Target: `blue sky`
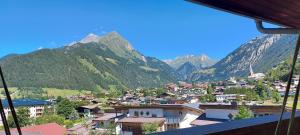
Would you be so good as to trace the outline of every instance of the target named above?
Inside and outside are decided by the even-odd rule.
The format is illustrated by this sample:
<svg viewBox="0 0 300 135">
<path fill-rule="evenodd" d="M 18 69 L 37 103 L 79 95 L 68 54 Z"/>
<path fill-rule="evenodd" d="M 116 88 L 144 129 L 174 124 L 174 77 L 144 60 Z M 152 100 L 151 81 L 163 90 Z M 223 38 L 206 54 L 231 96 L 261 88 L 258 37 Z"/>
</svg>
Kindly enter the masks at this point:
<svg viewBox="0 0 300 135">
<path fill-rule="evenodd" d="M 41 47 L 46 48 L 55 48 L 71 42 L 79 40 L 88 34 L 93 33 L 101 35 L 111 31 L 116 31 L 131 42 L 135 49 L 148 56 L 153 56 L 162 59 L 167 59 L 182 55 L 191 54 L 197 55 L 206 54 L 213 58 L 220 59 L 224 57 L 243 43 L 257 36 L 261 35 L 256 29 L 253 20 L 226 13 L 211 9 L 188 2 L 180 0 L 47 0 L 28 0 L 24 1 L 6 0 L 1 0 L 0 3 L 0 57 L 12 53 L 27 53 L 36 50 Z"/>
</svg>

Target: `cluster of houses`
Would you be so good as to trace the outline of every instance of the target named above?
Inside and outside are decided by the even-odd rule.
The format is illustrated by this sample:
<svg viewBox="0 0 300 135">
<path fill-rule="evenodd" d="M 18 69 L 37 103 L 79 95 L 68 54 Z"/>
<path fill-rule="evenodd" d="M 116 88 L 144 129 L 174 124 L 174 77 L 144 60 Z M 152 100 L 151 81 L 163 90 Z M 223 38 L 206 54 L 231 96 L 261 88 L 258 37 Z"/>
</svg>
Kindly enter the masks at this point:
<svg viewBox="0 0 300 135">
<path fill-rule="evenodd" d="M 160 95 L 152 96 L 144 96 L 143 94 L 136 92 L 132 92 L 128 91 L 124 96 L 115 99 L 111 98 L 108 99 L 107 103 L 109 106 L 124 105 L 131 105 L 150 104 L 176 104 L 193 103 L 198 102 L 199 95 L 202 95 L 200 94 L 179 94 L 172 92 L 169 91 L 161 93 Z M 203 91 L 205 90 L 200 90 Z"/>
<path fill-rule="evenodd" d="M 279 81 L 281 80 L 277 80 L 273 82 L 272 85 L 280 94 L 282 97 L 285 94 L 286 90 L 287 83 L 285 82 Z M 293 75 L 290 89 L 289 95 L 291 95 L 295 94 L 296 89 L 299 82 L 299 77 L 300 75 Z"/>
<path fill-rule="evenodd" d="M 113 106 L 114 112 L 103 113 L 92 118 L 91 125 L 92 129 L 99 132 L 107 130 L 111 124 L 115 125 L 115 129 L 116 134 L 123 135 L 141 135 L 143 132 L 143 125 L 151 123 L 157 125 L 157 132 L 167 131 L 169 130 L 185 128 L 196 126 L 201 126 L 220 123 L 226 122 L 234 120 L 234 116 L 238 113 L 238 109 L 241 105 L 234 103 L 204 103 L 202 104 L 164 104 L 134 105 L 130 106 L 126 105 Z M 259 117 L 276 114 L 279 114 L 281 110 L 281 105 L 247 105 L 255 117 Z M 74 128 L 68 129 L 68 134 L 83 134 L 87 131 L 76 127 Z"/>
<path fill-rule="evenodd" d="M 137 97 L 133 96 L 134 94 L 126 93 L 123 98 L 116 99 L 112 99 L 106 104 L 110 104 L 111 109 L 102 108 L 101 104 L 93 102 L 95 99 L 83 98 L 79 100 L 86 100 L 91 101 L 89 105 L 81 106 L 76 109 L 80 115 L 86 119 L 86 124 L 78 124 L 71 128 L 67 129 L 58 125 L 52 125 L 69 135 L 78 134 L 88 135 L 91 130 L 99 133 L 111 130 L 119 135 L 139 135 L 143 133 L 143 125 L 150 123 L 157 125 L 157 132 L 167 131 L 169 130 L 214 124 L 226 122 L 234 120 L 234 116 L 238 113 L 238 109 L 240 105 L 235 102 L 225 103 L 221 102 L 209 103 L 200 103 L 197 101 L 192 102 L 186 98 L 179 100 L 175 94 L 171 92 L 165 92 L 158 96 L 157 99 L 171 99 L 166 102 L 162 102 L 162 100 L 148 99 L 146 97 L 135 104 L 123 104 L 126 102 L 136 101 Z M 31 99 L 18 99 L 13 101 L 16 108 L 21 107 L 27 107 L 29 111 L 30 117 L 40 117 L 44 111 L 45 107 L 51 107 L 51 102 L 47 101 Z M 280 113 L 280 105 L 249 105 L 248 106 L 255 117 L 270 115 Z M 3 102 L 7 115 L 9 112 L 7 101 Z M 235 101 L 235 95 L 228 95 L 227 99 L 233 99 L 230 101 Z M 216 100 L 225 100 L 220 98 Z M 181 90 L 180 86 L 177 90 Z"/>
<path fill-rule="evenodd" d="M 212 87 L 211 83 L 201 83 L 193 84 L 185 82 L 171 83 L 165 85 L 164 88 L 168 90 L 158 95 L 144 95 L 146 94 L 138 91 L 127 91 L 122 97 L 116 98 L 109 98 L 106 103 L 101 103 L 91 94 L 72 96 L 66 97 L 70 100 L 79 101 L 89 101 L 90 104 L 76 108 L 81 117 L 84 117 L 86 120 L 85 124 L 78 124 L 71 128 L 67 129 L 55 126 L 66 134 L 72 135 L 77 134 L 87 135 L 91 131 L 102 133 L 112 130 L 116 135 L 138 135 L 143 134 L 143 126 L 146 124 L 157 124 L 157 132 L 196 126 L 201 126 L 226 122 L 234 120 L 235 115 L 238 113 L 238 109 L 242 105 L 237 103 L 237 99 L 243 99 L 246 95 L 234 94 L 224 94 L 224 90 L 230 88 L 248 88 L 252 89 L 256 86 L 250 84 L 245 80 L 232 77 L 225 81 L 214 82 Z M 41 117 L 46 107 L 52 107 L 52 101 L 48 101 L 29 99 L 18 99 L 13 101 L 16 108 L 21 107 L 27 107 L 31 118 Z M 281 105 L 274 105 L 246 104 L 242 104 L 248 107 L 252 113 L 254 117 L 259 117 L 281 113 Z M 216 102 L 210 103 L 199 103 L 199 97 L 208 95 L 208 89 L 212 89 L 212 95 L 216 97 Z M 278 81 L 274 81 L 272 84 L 273 88 L 278 90 L 283 95 L 285 91 L 286 83 Z M 264 75 L 253 72 L 251 67 L 249 78 L 256 80 L 261 80 L 264 76 Z M 296 87 L 299 82 L 299 75 L 295 75 L 292 80 L 292 93 L 296 88 Z M 5 99 L 3 103 L 6 115 L 10 112 L 7 102 Z M 110 107 L 103 107 L 104 104 Z M 270 82 L 263 82 L 266 84 Z"/>
</svg>

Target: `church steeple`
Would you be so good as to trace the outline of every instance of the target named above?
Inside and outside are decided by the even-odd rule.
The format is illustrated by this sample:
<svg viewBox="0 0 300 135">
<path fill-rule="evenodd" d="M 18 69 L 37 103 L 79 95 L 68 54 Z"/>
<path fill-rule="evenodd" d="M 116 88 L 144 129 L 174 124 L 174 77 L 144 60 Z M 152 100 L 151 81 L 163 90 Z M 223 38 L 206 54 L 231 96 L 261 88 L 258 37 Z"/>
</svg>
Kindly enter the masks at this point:
<svg viewBox="0 0 300 135">
<path fill-rule="evenodd" d="M 251 63 L 250 64 L 249 70 L 250 72 L 250 76 L 254 75 L 254 74 Z"/>
</svg>

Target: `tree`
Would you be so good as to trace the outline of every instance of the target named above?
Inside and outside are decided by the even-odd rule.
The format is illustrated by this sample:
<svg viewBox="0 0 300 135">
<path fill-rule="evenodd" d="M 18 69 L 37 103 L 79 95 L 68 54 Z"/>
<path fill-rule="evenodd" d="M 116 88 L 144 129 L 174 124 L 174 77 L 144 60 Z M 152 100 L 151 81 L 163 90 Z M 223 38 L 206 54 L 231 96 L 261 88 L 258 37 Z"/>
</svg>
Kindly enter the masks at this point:
<svg viewBox="0 0 300 135">
<path fill-rule="evenodd" d="M 67 99 L 62 99 L 58 104 L 56 110 L 57 110 L 57 114 L 66 117 L 64 118 L 69 118 L 70 114 L 73 112 L 74 108 L 73 103 Z"/>
<path fill-rule="evenodd" d="M 273 102 L 278 103 L 279 103 L 280 99 L 281 101 L 281 97 L 279 93 L 280 92 L 274 91 L 272 93 L 272 98 Z"/>
<path fill-rule="evenodd" d="M 116 132 L 116 124 L 114 123 L 110 123 L 108 127 L 107 128 L 107 129 L 104 134 L 105 135 L 114 135 Z"/>
<path fill-rule="evenodd" d="M 206 98 L 204 97 L 206 96 L 200 96 L 199 99 L 200 102 L 203 103 L 207 102 Z"/>
<path fill-rule="evenodd" d="M 81 100 L 83 101 L 72 101 L 75 109 L 76 108 L 77 108 L 81 106 L 88 105 L 89 105 L 90 102 L 85 100 Z"/>
<path fill-rule="evenodd" d="M 38 125 L 48 123 L 56 123 L 60 125 L 64 125 L 64 120 L 66 119 L 62 116 L 56 115 L 44 115 L 41 117 L 39 117 L 35 119 L 35 124 Z"/>
<path fill-rule="evenodd" d="M 142 129 L 144 134 L 148 134 L 157 132 L 157 130 L 159 127 L 160 126 L 156 123 L 147 123 L 142 125 Z"/>
<path fill-rule="evenodd" d="M 212 94 L 213 93 L 213 89 L 211 85 L 209 85 L 207 89 L 207 94 Z"/>
<path fill-rule="evenodd" d="M 248 101 L 255 101 L 259 100 L 259 95 L 254 91 L 250 91 L 252 90 L 248 91 L 244 94 L 246 95 L 245 100 Z"/>
<path fill-rule="evenodd" d="M 56 100 L 57 104 L 58 103 L 64 99 L 60 96 L 58 96 Z"/>
<path fill-rule="evenodd" d="M 17 118 L 20 126 L 23 127 L 31 124 L 31 118 L 30 120 L 29 110 L 26 108 L 20 107 L 22 108 L 18 108 L 16 114 L 17 114 Z M 9 127 L 15 128 L 16 126 L 14 122 L 13 116 L 10 114 L 8 117 L 8 123 Z"/>
<path fill-rule="evenodd" d="M 54 108 L 51 106 L 52 107 L 44 106 L 44 110 L 43 115 L 54 115 Z"/>
<path fill-rule="evenodd" d="M 204 103 L 207 102 L 215 102 L 216 101 L 216 97 L 214 95 L 210 94 L 205 94 L 207 95 L 201 96 L 199 98 L 200 102 Z"/>
<path fill-rule="evenodd" d="M 264 89 L 261 94 L 263 95 L 260 96 L 262 100 L 266 100 L 268 98 L 267 93 Z"/>
<path fill-rule="evenodd" d="M 74 122 L 70 120 L 66 120 L 65 119 L 64 124 L 66 127 L 67 128 L 72 128 L 74 126 Z"/>
<path fill-rule="evenodd" d="M 159 88 L 155 90 L 157 92 L 155 92 L 157 96 L 158 96 L 166 92 L 167 92 L 166 89 L 163 88 Z"/>
<path fill-rule="evenodd" d="M 108 93 L 108 97 L 116 98 L 117 97 L 123 94 L 122 93 L 121 91 L 116 89 L 116 87 L 111 87 L 108 91 L 109 95 Z"/>
<path fill-rule="evenodd" d="M 72 113 L 69 115 L 69 119 L 74 120 L 76 120 L 80 118 L 79 113 L 78 114 L 77 110 L 73 109 Z"/>
<path fill-rule="evenodd" d="M 234 119 L 237 120 L 249 118 L 253 117 L 252 112 L 245 106 L 241 106 L 240 108 L 239 106 L 238 112 L 235 116 Z"/>
</svg>

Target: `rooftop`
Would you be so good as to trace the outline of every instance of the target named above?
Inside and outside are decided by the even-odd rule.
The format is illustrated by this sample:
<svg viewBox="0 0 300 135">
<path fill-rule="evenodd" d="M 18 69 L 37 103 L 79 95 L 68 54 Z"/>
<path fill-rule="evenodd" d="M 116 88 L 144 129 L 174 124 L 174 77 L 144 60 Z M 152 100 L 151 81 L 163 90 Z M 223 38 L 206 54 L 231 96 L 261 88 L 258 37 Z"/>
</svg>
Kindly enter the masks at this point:
<svg viewBox="0 0 300 135">
<path fill-rule="evenodd" d="M 92 109 L 99 107 L 99 105 L 98 104 L 95 104 L 91 105 L 81 106 L 81 108 Z"/>
<path fill-rule="evenodd" d="M 66 128 L 63 127 L 55 123 L 46 123 L 48 124 L 36 125 L 38 126 L 23 127 L 21 128 L 23 135 L 64 135 L 66 132 Z M 18 135 L 17 129 L 15 128 L 10 130 L 12 135 Z M 4 131 L 0 131 L 0 135 L 6 135 Z"/>
<path fill-rule="evenodd" d="M 203 110 L 208 109 L 236 109 L 240 106 L 243 106 L 241 105 L 235 105 L 224 103 L 203 103 L 205 104 L 200 104 L 199 107 L 201 109 L 205 109 Z M 282 105 L 278 104 L 278 105 L 273 104 L 275 105 L 250 105 L 246 104 L 248 105 L 244 105 L 250 108 L 251 109 L 267 109 L 278 110 L 278 112 L 280 112 Z"/>
<path fill-rule="evenodd" d="M 116 106 L 112 107 L 115 108 L 117 110 L 124 110 L 131 109 L 142 108 L 140 109 L 145 108 L 154 108 L 171 109 L 185 109 L 197 112 L 202 114 L 204 112 L 198 108 L 199 104 L 152 104 L 150 105 L 139 105 L 123 106 Z"/>
<path fill-rule="evenodd" d="M 121 113 L 117 113 L 117 114 L 116 116 L 116 113 L 105 113 L 104 115 L 98 118 L 94 119 L 94 121 L 105 121 L 116 117 L 117 116 L 117 117 L 123 115 Z"/>
<path fill-rule="evenodd" d="M 197 119 L 193 121 L 189 124 L 194 125 L 201 126 L 214 124 L 221 123 L 220 121 L 205 120 L 199 120 Z"/>
<path fill-rule="evenodd" d="M 12 101 L 14 106 L 14 107 L 27 106 L 34 106 L 45 105 L 49 105 L 50 103 L 50 102 L 42 100 L 32 99 L 16 99 Z M 2 103 L 5 108 L 9 107 L 8 102 L 6 99 L 1 101 L 3 102 Z"/>
<path fill-rule="evenodd" d="M 160 123 L 158 124 L 165 122 L 166 119 L 164 118 L 154 118 L 138 117 L 127 117 L 125 118 L 124 118 L 118 121 L 118 123 Z"/>
</svg>

